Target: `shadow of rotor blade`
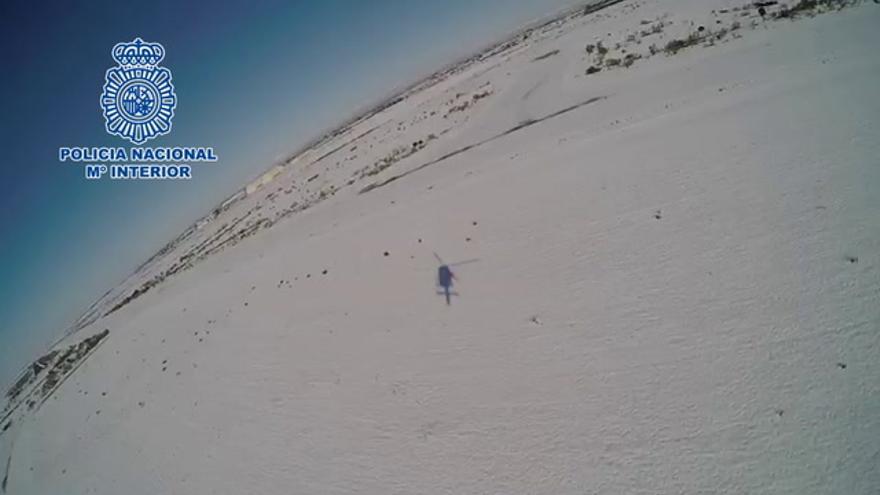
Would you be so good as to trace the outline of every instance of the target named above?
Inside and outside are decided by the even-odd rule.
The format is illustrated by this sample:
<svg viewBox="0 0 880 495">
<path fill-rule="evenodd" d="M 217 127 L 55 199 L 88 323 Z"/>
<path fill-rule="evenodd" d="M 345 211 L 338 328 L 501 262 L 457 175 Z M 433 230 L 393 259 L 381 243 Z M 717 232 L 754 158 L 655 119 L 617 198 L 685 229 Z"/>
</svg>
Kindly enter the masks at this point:
<svg viewBox="0 0 880 495">
<path fill-rule="evenodd" d="M 441 265 L 445 264 L 441 257 L 435 252 L 432 252 L 434 256 Z"/>
<path fill-rule="evenodd" d="M 477 258 L 474 259 L 471 259 L 453 263 L 448 264 L 447 266 L 458 266 L 462 265 L 477 262 L 481 260 Z"/>
</svg>

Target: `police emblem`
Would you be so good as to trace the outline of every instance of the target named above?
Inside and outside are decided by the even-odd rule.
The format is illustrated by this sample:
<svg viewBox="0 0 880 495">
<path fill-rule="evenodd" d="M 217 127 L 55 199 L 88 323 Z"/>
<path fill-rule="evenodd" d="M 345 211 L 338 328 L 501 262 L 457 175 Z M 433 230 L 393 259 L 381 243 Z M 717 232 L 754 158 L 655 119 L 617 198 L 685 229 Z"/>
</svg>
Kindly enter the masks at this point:
<svg viewBox="0 0 880 495">
<path fill-rule="evenodd" d="M 170 132 L 177 101 L 172 82 L 172 76 L 169 69 L 157 66 L 166 52 L 160 43 L 146 43 L 139 37 L 128 43 L 117 43 L 110 53 L 119 66 L 107 70 L 100 102 L 103 112 L 107 132 L 128 140 L 134 144 L 139 145 L 150 139 Z"/>
</svg>

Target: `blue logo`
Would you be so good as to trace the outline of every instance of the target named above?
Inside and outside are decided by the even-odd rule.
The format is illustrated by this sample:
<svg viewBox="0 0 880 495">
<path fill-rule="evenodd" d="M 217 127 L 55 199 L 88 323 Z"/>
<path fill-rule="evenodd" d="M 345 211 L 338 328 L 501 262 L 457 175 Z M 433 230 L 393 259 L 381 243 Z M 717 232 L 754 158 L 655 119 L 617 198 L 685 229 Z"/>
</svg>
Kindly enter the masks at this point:
<svg viewBox="0 0 880 495">
<path fill-rule="evenodd" d="M 158 43 L 146 43 L 139 37 L 128 43 L 117 43 L 111 53 L 118 66 L 107 70 L 100 102 L 103 112 L 107 132 L 139 145 L 153 138 L 169 133 L 172 127 L 172 121 L 177 102 L 170 70 L 158 65 L 164 57 L 165 53 L 164 47 Z"/>
</svg>

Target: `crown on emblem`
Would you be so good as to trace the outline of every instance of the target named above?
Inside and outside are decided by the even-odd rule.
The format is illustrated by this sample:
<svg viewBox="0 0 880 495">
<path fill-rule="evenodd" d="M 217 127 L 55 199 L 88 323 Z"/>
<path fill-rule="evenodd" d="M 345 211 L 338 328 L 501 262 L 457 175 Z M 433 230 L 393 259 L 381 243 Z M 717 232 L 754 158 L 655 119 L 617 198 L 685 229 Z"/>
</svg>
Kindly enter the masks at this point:
<svg viewBox="0 0 880 495">
<path fill-rule="evenodd" d="M 120 43 L 116 44 L 111 52 L 113 59 L 120 65 L 127 68 L 134 67 L 155 67 L 164 57 L 164 49 L 160 43 L 146 43 L 139 37 L 128 43 Z"/>
</svg>

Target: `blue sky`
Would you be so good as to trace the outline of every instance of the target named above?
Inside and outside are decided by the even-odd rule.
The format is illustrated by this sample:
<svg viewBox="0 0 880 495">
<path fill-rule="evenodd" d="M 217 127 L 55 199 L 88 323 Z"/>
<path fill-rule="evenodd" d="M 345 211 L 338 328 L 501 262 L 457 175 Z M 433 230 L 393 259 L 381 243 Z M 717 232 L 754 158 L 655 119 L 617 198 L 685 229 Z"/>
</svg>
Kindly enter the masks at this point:
<svg viewBox="0 0 880 495">
<path fill-rule="evenodd" d="M 163 0 L 131 3 L 114 1 L 0 2 L 0 35 L 6 48 L 0 85 L 5 105 L 0 122 L 3 155 L 0 204 L 0 385 L 41 352 L 83 309 L 183 229 L 255 175 L 320 132 L 393 90 L 539 16 L 559 9 L 572 0 L 422 0 L 224 1 L 207 4 Z M 105 133 L 98 101 L 105 70 L 114 64 L 109 52 L 115 43 L 138 37 L 165 45 L 164 66 L 172 70 L 178 102 L 171 134 L 149 141 L 146 146 L 214 146 L 221 161 L 196 166 L 192 181 L 85 181 L 81 165 L 57 162 L 58 146 L 128 146 L 126 142 Z"/>
</svg>

